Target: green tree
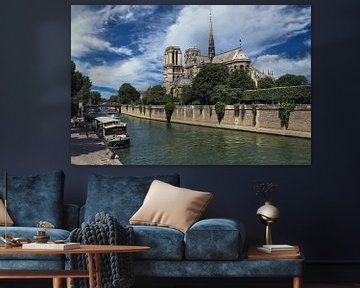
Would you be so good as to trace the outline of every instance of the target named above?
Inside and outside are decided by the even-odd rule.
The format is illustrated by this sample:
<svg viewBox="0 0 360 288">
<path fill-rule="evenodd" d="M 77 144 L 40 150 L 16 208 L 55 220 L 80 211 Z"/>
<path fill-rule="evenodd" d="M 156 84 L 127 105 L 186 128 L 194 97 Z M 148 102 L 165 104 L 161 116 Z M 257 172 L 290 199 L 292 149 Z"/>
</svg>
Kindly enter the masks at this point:
<svg viewBox="0 0 360 288">
<path fill-rule="evenodd" d="M 132 85 L 128 83 L 123 83 L 125 84 L 122 84 L 118 91 L 118 100 L 120 104 L 132 104 L 138 102 L 140 98 L 140 94 Z"/>
<path fill-rule="evenodd" d="M 189 104 L 193 102 L 192 92 L 192 88 L 191 85 L 186 85 L 188 86 L 183 86 L 181 91 L 180 98 L 180 100 L 179 98 L 181 104 L 185 105 Z"/>
<path fill-rule="evenodd" d="M 220 125 L 220 123 L 223 118 L 225 114 L 225 105 L 224 103 L 219 101 L 215 105 L 215 111 L 217 115 L 217 118 L 219 123 Z"/>
<path fill-rule="evenodd" d="M 258 88 L 260 89 L 264 89 L 271 88 L 275 87 L 275 82 L 272 77 L 267 76 L 263 78 L 261 78 L 258 82 Z"/>
<path fill-rule="evenodd" d="M 171 117 L 175 108 L 175 104 L 172 102 L 167 102 L 165 105 L 165 111 L 168 124 L 169 122 L 170 124 Z"/>
<path fill-rule="evenodd" d="M 237 69 L 232 73 L 229 76 L 227 80 L 227 85 L 232 88 L 239 88 L 244 91 L 244 90 L 248 90 L 255 89 L 256 87 L 255 83 L 247 72 L 241 69 Z"/>
<path fill-rule="evenodd" d="M 202 66 L 200 71 L 193 81 L 192 85 L 192 89 L 193 101 L 199 100 L 201 104 L 209 105 L 207 104 L 212 104 L 211 98 L 213 93 L 214 87 L 218 85 L 223 85 L 228 77 L 229 73 L 228 69 L 225 64 L 206 64 Z"/>
<path fill-rule="evenodd" d="M 118 95 L 111 95 L 109 99 L 109 102 L 118 102 Z"/>
<path fill-rule="evenodd" d="M 147 105 L 151 104 L 156 105 L 162 105 L 172 100 L 171 98 L 166 92 L 165 88 L 160 85 L 156 85 L 148 89 L 144 96 L 142 100 L 143 104 Z"/>
<path fill-rule="evenodd" d="M 230 105 L 239 102 L 242 94 L 242 90 L 239 88 L 232 88 L 227 85 L 218 85 L 214 87 L 214 90 L 211 99 L 212 103 L 215 103 L 219 101 L 223 102 L 226 104 Z"/>
<path fill-rule="evenodd" d="M 308 83 L 308 82 L 305 76 L 301 75 L 285 74 L 277 79 L 275 82 L 275 83 L 277 87 L 292 86 L 304 85 Z"/>
<path fill-rule="evenodd" d="M 73 116 L 77 114 L 78 112 L 78 108 L 80 101 L 84 104 L 88 103 L 91 94 L 90 89 L 92 85 L 92 84 L 88 76 L 84 76 L 83 74 L 76 70 L 76 66 L 74 62 L 72 60 L 71 62 L 71 115 Z"/>
<path fill-rule="evenodd" d="M 92 104 L 99 104 L 101 101 L 101 94 L 99 92 L 95 91 L 91 91 L 90 94 L 90 99 Z"/>
</svg>

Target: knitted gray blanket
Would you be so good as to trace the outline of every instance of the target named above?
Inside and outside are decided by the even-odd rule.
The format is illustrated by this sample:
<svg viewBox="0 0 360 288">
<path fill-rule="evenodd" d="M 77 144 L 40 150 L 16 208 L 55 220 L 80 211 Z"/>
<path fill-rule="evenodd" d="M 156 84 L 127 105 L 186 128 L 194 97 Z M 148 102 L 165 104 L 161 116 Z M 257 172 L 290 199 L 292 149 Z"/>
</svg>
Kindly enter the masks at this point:
<svg viewBox="0 0 360 288">
<path fill-rule="evenodd" d="M 102 212 L 95 215 L 95 221 L 90 223 L 83 222 L 80 228 L 74 229 L 70 234 L 69 241 L 74 242 L 79 242 L 83 244 L 112 245 L 133 245 L 133 231 L 132 227 L 125 228 L 120 225 L 115 218 L 108 214 Z M 132 287 L 134 283 L 133 266 L 133 257 L 132 253 L 111 253 L 107 254 L 101 254 L 101 268 L 102 288 L 127 288 Z M 71 254 L 67 256 L 70 261 L 70 268 L 78 270 L 86 270 L 88 261 L 87 256 L 82 254 Z M 73 279 L 71 283 L 71 288 L 89 288 L 88 279 Z"/>
</svg>

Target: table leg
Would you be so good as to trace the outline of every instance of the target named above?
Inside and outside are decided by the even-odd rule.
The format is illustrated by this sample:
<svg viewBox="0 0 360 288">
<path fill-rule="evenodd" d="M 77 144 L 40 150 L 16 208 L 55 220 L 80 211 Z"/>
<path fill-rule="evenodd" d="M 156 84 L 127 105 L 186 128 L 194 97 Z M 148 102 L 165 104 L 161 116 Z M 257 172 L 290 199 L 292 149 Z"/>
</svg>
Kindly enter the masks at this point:
<svg viewBox="0 0 360 288">
<path fill-rule="evenodd" d="M 95 267 L 97 284 L 97 288 L 102 288 L 101 270 L 101 256 L 98 252 L 95 256 Z"/>
<path fill-rule="evenodd" d="M 53 278 L 53 288 L 62 288 L 62 279 L 60 278 Z"/>
<path fill-rule="evenodd" d="M 66 286 L 67 288 L 71 288 L 71 278 L 66 278 Z"/>
<path fill-rule="evenodd" d="M 92 253 L 88 253 L 88 263 L 89 279 L 89 288 L 95 288 L 94 277 L 94 263 L 93 258 L 94 254 Z"/>
<path fill-rule="evenodd" d="M 293 277 L 293 288 L 301 288 L 302 284 L 302 278 L 299 276 L 295 276 L 297 277 Z"/>
</svg>

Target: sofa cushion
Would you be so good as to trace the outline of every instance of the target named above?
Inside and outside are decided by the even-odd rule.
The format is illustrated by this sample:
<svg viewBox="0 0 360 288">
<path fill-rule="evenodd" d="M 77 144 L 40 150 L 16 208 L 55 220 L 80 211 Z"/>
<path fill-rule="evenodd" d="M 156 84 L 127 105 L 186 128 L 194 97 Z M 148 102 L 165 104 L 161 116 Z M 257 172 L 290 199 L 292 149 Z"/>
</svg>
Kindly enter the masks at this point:
<svg viewBox="0 0 360 288">
<path fill-rule="evenodd" d="M 8 211 L 16 226 L 22 226 L 35 227 L 39 221 L 45 220 L 55 225 L 57 228 L 62 227 L 63 205 L 64 173 L 61 170 L 60 171 L 52 172 L 28 176 L 8 176 Z M 0 185 L 0 195 L 4 195 L 3 185 Z M 0 176 L 0 183 L 3 183 L 3 176 Z"/>
<path fill-rule="evenodd" d="M 0 260 L 56 260 L 60 260 L 64 259 L 64 255 L 35 255 L 31 254 L 27 255 L 28 254 L 20 255 L 21 254 L 15 255 L 4 255 L 0 255 Z M 33 240 L 33 236 L 39 231 L 43 229 L 39 228 L 33 227 L 21 227 L 16 226 L 16 227 L 7 227 L 7 233 L 15 237 L 24 237 L 30 239 L 28 240 Z M 61 229 L 47 229 L 47 233 L 50 237 L 50 241 L 59 240 L 63 240 L 67 239 L 70 233 L 69 231 Z M 0 226 L 0 235 L 5 235 L 5 228 Z"/>
<path fill-rule="evenodd" d="M 154 180 L 150 187 L 142 205 L 138 211 L 134 214 L 130 220 L 130 224 L 141 225 L 153 225 L 169 227 L 177 229 L 185 233 L 191 225 L 201 217 L 213 197 L 212 193 L 208 192 L 201 192 L 183 188 L 176 187 L 172 185 L 156 180 Z"/>
<path fill-rule="evenodd" d="M 170 175 L 137 177 L 131 176 L 106 176 L 97 174 L 93 174 L 89 176 L 88 187 L 88 191 L 86 201 L 83 209 L 84 217 L 84 221 L 89 222 L 93 221 L 96 213 L 101 212 L 105 212 L 115 217 L 121 225 L 126 226 L 129 222 L 130 217 L 137 211 L 142 204 L 145 196 L 153 180 L 158 179 L 176 186 L 180 185 L 179 176 L 178 174 Z"/>
<path fill-rule="evenodd" d="M 216 219 L 208 219 L 202 220 L 194 224 L 187 232 L 185 236 L 185 258 L 189 260 L 234 260 L 239 258 L 242 250 L 245 238 L 245 231 L 242 225 L 236 221 L 231 219 L 224 219 L 218 218 Z"/>
<path fill-rule="evenodd" d="M 184 234 L 178 230 L 170 228 L 153 226 L 132 226 L 134 231 L 134 245 L 149 246 L 152 248 L 149 251 L 137 253 L 134 253 L 135 259 L 167 260 L 182 260 L 184 257 Z"/>
<path fill-rule="evenodd" d="M 0 198 L 0 226 L 4 226 L 5 224 L 5 217 L 6 219 L 6 223 L 8 226 L 12 226 L 14 223 L 13 221 L 7 212 L 5 216 L 5 206 L 2 200 Z"/>
</svg>

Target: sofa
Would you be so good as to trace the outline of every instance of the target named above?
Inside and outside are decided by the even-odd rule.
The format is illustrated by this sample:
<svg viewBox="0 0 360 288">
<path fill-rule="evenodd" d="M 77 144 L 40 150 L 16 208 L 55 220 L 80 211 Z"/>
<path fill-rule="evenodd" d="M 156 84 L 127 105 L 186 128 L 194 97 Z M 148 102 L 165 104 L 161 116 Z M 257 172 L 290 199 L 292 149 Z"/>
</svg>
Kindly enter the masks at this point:
<svg viewBox="0 0 360 288">
<path fill-rule="evenodd" d="M 14 225 L 7 227 L 7 233 L 15 237 L 24 237 L 32 240 L 39 230 L 44 230 L 36 225 L 41 221 L 47 221 L 56 226 L 52 229 L 48 229 L 47 233 L 50 237 L 50 240 L 58 240 L 67 239 L 71 230 L 78 226 L 79 221 L 78 216 L 79 207 L 75 205 L 63 203 L 64 185 L 65 175 L 61 170 L 27 176 L 8 176 L 7 184 L 8 188 L 8 213 Z M 64 269 L 65 259 L 64 255 L 0 255 L 0 269 Z M 4 181 L 3 176 L 0 176 L 0 196 L 4 200 Z M 5 227 L 0 225 L 0 234 L 2 237 L 5 233 Z"/>
<path fill-rule="evenodd" d="M 109 176 L 97 174 L 90 174 L 88 180 L 88 189 L 85 204 L 80 207 L 63 203 L 64 181 L 64 173 L 60 171 L 31 176 L 9 177 L 8 184 L 8 211 L 14 223 L 13 227 L 8 227 L 8 233 L 18 236 L 32 238 L 39 229 L 36 225 L 39 221 L 45 220 L 54 224 L 56 228 L 48 230 L 51 240 L 67 239 L 71 231 L 85 222 L 92 222 L 97 213 L 105 212 L 116 218 L 119 224 L 125 227 L 131 226 L 134 232 L 134 244 L 150 246 L 152 250 L 142 253 L 134 253 L 134 276 L 153 277 L 297 277 L 302 275 L 303 269 L 303 259 L 265 260 L 246 260 L 246 236 L 244 226 L 236 219 L 213 218 L 205 219 L 198 219 L 188 228 L 180 230 L 173 227 L 169 227 L 149 225 L 132 225 L 128 223 L 143 205 L 150 188 L 155 179 L 175 187 L 180 187 L 180 175 L 165 175 L 140 177 L 126 176 Z M 65 257 L 54 255 L 0 255 L 0 269 L 65 269 Z M 0 227 L 0 233 L 4 234 L 4 227 Z M 1 186 L 0 195 L 5 194 Z"/>
<path fill-rule="evenodd" d="M 245 229 L 241 222 L 235 219 L 216 218 L 212 219 L 199 219 L 185 232 L 174 228 L 149 225 L 130 225 L 129 221 L 142 205 L 152 183 L 156 179 L 175 186 L 180 186 L 180 175 L 167 175 L 144 177 L 138 177 L 106 176 L 92 173 L 89 177 L 87 195 L 85 203 L 80 210 L 80 221 L 91 222 L 96 213 L 103 211 L 114 216 L 122 226 L 133 226 L 135 244 L 150 246 L 152 250 L 142 253 L 135 253 L 134 272 L 136 276 L 153 277 L 291 277 L 297 277 L 302 275 L 303 269 L 303 259 L 265 260 L 246 260 L 246 238 Z"/>
</svg>

